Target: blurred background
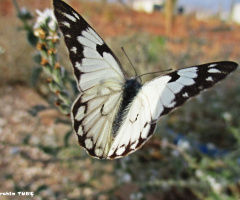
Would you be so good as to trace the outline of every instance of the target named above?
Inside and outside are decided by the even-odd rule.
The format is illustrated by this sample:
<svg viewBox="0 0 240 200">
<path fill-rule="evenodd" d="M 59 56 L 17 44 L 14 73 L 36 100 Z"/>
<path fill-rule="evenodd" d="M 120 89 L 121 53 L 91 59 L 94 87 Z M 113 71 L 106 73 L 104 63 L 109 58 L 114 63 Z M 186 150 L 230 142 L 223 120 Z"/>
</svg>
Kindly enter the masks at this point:
<svg viewBox="0 0 240 200">
<path fill-rule="evenodd" d="M 160 119 L 155 134 L 141 149 L 125 158 L 111 161 L 91 158 L 77 143 L 77 139 L 71 128 L 70 117 L 57 109 L 59 97 L 52 92 L 49 76 L 42 69 L 37 45 L 38 41 L 33 34 L 33 29 L 37 16 L 36 9 L 43 11 L 47 8 L 53 8 L 50 0 L 0 0 L 0 148 L 0 193 L 9 192 L 34 192 L 34 197 L 25 197 L 1 196 L 1 199 L 81 199 L 158 200 L 198 199 L 217 200 L 222 199 L 231 200 L 240 199 L 240 101 L 239 70 L 213 88 L 193 99 L 169 115 Z M 134 71 L 120 47 L 123 46 L 139 74 L 172 68 L 176 69 L 215 61 L 230 60 L 239 63 L 240 41 L 240 0 L 200 0 L 110 0 L 68 0 L 67 2 L 85 18 L 117 55 L 129 77 L 134 76 Z M 57 56 L 68 77 L 67 81 L 72 101 L 76 96 L 75 83 L 72 78 L 72 71 L 65 45 L 61 37 L 57 50 Z M 144 81 L 150 80 L 160 74 L 143 76 Z"/>
</svg>

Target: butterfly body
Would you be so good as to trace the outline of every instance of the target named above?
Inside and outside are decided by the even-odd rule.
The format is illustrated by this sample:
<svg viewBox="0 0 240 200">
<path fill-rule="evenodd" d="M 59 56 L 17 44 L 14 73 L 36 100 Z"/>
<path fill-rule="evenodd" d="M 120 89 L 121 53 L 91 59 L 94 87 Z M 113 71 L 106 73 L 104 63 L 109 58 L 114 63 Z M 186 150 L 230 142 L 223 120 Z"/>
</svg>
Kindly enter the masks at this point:
<svg viewBox="0 0 240 200">
<path fill-rule="evenodd" d="M 69 52 L 69 56 L 72 63 L 75 76 L 80 94 L 73 103 L 71 116 L 74 130 L 77 135 L 79 143 L 91 156 L 101 159 L 114 159 L 123 157 L 138 150 L 152 135 L 156 127 L 156 124 L 160 117 L 167 114 L 188 100 L 202 91 L 214 85 L 236 69 L 238 65 L 234 62 L 224 61 L 211 63 L 180 69 L 156 78 L 142 85 L 138 80 L 137 76 L 130 79 L 125 77 L 121 64 L 115 55 L 103 40 L 85 20 L 71 7 L 61 0 L 53 0 L 55 14 L 60 28 L 64 36 L 65 42 Z"/>
<path fill-rule="evenodd" d="M 126 114 L 128 111 L 131 104 L 142 86 L 139 82 L 134 76 L 133 78 L 126 80 L 126 81 L 123 87 L 122 97 L 121 104 L 118 110 L 118 112 L 113 123 L 113 129 L 112 134 L 115 135 L 116 135 L 118 130 L 122 123 Z"/>
</svg>

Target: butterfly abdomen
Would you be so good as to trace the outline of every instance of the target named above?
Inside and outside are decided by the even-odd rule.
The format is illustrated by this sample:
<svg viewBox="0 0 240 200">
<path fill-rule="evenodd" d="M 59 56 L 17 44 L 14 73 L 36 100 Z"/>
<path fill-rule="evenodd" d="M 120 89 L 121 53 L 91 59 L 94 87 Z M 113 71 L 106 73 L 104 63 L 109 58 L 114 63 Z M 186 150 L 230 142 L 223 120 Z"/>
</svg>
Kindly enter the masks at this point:
<svg viewBox="0 0 240 200">
<path fill-rule="evenodd" d="M 126 116 L 126 112 L 128 111 L 129 107 L 129 106 L 132 102 L 134 98 L 138 93 L 141 87 L 142 87 L 141 83 L 139 83 L 137 79 L 133 78 L 129 79 L 128 79 L 123 87 L 122 101 L 119 109 L 117 113 L 113 124 L 112 133 L 114 136 L 116 135 L 119 128 L 123 122 Z"/>
</svg>

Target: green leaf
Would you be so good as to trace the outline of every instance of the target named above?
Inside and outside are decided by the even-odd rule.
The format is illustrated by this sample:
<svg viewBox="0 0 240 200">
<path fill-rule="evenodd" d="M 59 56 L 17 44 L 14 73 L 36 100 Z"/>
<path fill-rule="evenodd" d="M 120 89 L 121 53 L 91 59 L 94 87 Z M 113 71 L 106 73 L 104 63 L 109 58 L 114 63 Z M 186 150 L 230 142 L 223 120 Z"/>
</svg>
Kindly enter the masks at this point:
<svg viewBox="0 0 240 200">
<path fill-rule="evenodd" d="M 27 134 L 23 139 L 22 141 L 24 145 L 25 145 L 29 144 L 29 139 L 30 141 L 31 135 L 29 134 Z"/>
<path fill-rule="evenodd" d="M 37 83 L 41 74 L 43 70 L 42 67 L 34 67 L 32 71 L 30 82 L 32 86 L 32 87 L 36 87 L 37 85 Z"/>
<path fill-rule="evenodd" d="M 48 108 L 44 105 L 39 104 L 37 105 L 36 105 L 32 107 L 28 110 L 28 113 L 33 116 L 35 116 L 40 112 L 47 109 Z"/>
<path fill-rule="evenodd" d="M 70 130 L 65 134 L 64 139 L 64 145 L 65 147 L 69 146 L 68 142 L 69 144 L 69 139 L 73 132 L 72 128 L 71 130 Z"/>
<path fill-rule="evenodd" d="M 55 157 L 58 152 L 59 152 L 60 148 L 58 147 L 44 146 L 40 144 L 38 147 L 44 152 L 47 154 L 54 155 Z"/>
<path fill-rule="evenodd" d="M 33 16 L 30 11 L 26 10 L 27 9 L 22 8 L 18 14 L 17 17 L 23 21 L 31 20 L 33 17 Z"/>
<path fill-rule="evenodd" d="M 37 53 L 33 56 L 34 61 L 39 64 L 41 64 L 41 60 L 42 58 L 39 52 Z"/>
<path fill-rule="evenodd" d="M 79 92 L 76 81 L 76 80 L 72 78 L 70 79 L 69 80 L 70 83 L 75 96 L 79 94 Z"/>
<path fill-rule="evenodd" d="M 28 31 L 27 34 L 27 39 L 30 44 L 35 47 L 36 46 L 38 42 L 38 38 L 34 35 L 33 31 Z"/>
<path fill-rule="evenodd" d="M 35 193 L 38 193 L 44 190 L 48 189 L 48 186 L 44 184 L 45 185 L 41 185 L 36 189 Z"/>
</svg>

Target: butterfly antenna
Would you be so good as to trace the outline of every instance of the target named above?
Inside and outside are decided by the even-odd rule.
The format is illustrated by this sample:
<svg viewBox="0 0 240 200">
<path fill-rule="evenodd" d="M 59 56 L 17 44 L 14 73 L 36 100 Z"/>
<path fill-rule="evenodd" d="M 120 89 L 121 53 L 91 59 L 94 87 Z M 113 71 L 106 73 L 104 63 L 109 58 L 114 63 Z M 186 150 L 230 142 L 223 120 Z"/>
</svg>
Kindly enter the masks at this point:
<svg viewBox="0 0 240 200">
<path fill-rule="evenodd" d="M 137 73 L 137 72 L 131 61 L 125 51 L 123 47 L 121 47 L 122 50 L 129 61 L 131 65 L 134 70 L 136 78 L 138 76 Z"/>
<path fill-rule="evenodd" d="M 151 72 L 143 74 L 138 76 L 140 78 L 143 76 L 151 74 L 159 73 L 163 73 L 167 72 L 172 71 L 171 67 L 170 69 L 157 71 L 155 72 Z"/>
</svg>

